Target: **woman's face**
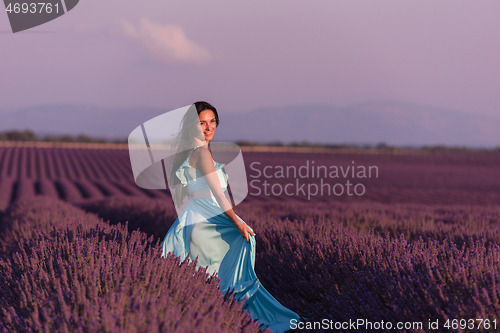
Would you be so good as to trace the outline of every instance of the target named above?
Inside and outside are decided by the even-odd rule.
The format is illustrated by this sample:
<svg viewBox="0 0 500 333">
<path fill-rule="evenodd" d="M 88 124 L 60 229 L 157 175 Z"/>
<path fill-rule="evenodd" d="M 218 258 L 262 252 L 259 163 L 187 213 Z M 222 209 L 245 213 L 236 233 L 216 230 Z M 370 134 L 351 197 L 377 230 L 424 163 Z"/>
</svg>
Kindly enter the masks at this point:
<svg viewBox="0 0 500 333">
<path fill-rule="evenodd" d="M 214 133 L 216 129 L 216 118 L 214 112 L 211 110 L 205 110 L 201 112 L 200 111 L 199 118 L 202 132 L 206 141 L 208 142 L 208 141 L 212 140 Z"/>
</svg>

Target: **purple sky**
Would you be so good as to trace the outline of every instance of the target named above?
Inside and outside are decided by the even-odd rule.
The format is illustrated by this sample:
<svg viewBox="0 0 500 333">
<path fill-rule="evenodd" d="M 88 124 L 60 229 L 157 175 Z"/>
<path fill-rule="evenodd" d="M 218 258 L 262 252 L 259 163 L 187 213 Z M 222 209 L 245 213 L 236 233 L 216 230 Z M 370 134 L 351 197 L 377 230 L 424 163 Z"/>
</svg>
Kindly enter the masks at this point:
<svg viewBox="0 0 500 333">
<path fill-rule="evenodd" d="M 277 106 L 308 103 L 313 104 L 345 105 L 370 100 L 398 100 L 474 113 L 500 117 L 500 40 L 498 36 L 500 29 L 500 0 L 469 1 L 443 0 L 377 1 L 325 0 L 303 1 L 254 0 L 250 1 L 82 0 L 72 11 L 53 21 L 23 33 L 11 34 L 6 12 L 0 13 L 0 110 L 50 103 L 87 103 L 102 106 L 140 106 L 180 107 L 198 100 L 206 100 L 227 112 L 248 110 L 256 107 Z"/>
</svg>

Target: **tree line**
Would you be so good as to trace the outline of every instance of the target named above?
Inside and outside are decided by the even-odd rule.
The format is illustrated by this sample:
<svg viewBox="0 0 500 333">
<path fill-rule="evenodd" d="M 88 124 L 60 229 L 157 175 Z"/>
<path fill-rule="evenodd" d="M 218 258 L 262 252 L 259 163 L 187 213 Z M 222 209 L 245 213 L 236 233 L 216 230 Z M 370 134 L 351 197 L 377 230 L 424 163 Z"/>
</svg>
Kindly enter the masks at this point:
<svg viewBox="0 0 500 333">
<path fill-rule="evenodd" d="M 63 135 L 50 135 L 40 136 L 30 130 L 10 130 L 8 131 L 0 132 L 0 141 L 34 141 L 57 142 L 69 142 L 92 143 L 125 143 L 128 141 L 124 139 L 119 139 L 109 140 L 102 138 L 95 138 L 85 134 L 81 134 L 74 136 L 65 134 Z"/>
<path fill-rule="evenodd" d="M 422 146 L 396 146 L 387 144 L 383 142 L 372 144 L 346 144 L 324 143 L 312 143 L 308 141 L 293 142 L 286 144 L 280 141 L 276 141 L 264 143 L 256 141 L 239 140 L 234 142 L 240 146 L 277 146 L 300 147 L 312 147 L 337 149 L 341 148 L 374 149 L 392 150 L 399 149 L 412 149 L 424 150 L 433 152 L 448 151 L 489 151 L 500 152 L 500 146 L 493 148 L 473 148 L 465 146 L 426 145 Z M 40 136 L 30 130 L 11 130 L 0 132 L 0 141 L 34 141 L 57 142 L 103 143 L 128 143 L 127 139 L 116 139 L 110 140 L 102 138 L 96 138 L 88 135 L 82 134 L 74 136 L 65 134 L 63 135 L 50 135 Z"/>
</svg>

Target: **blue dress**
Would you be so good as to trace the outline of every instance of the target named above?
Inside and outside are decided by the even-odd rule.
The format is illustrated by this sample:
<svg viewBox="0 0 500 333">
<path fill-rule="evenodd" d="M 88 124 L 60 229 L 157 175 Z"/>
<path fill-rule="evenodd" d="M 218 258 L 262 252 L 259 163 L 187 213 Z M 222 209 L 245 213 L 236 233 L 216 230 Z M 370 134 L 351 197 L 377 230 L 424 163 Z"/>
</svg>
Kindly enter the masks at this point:
<svg viewBox="0 0 500 333">
<path fill-rule="evenodd" d="M 249 243 L 242 236 L 236 227 L 222 210 L 214 196 L 209 196 L 211 192 L 209 187 L 200 171 L 188 164 L 189 155 L 176 172 L 177 176 L 189 192 L 199 194 L 190 196 L 188 203 L 169 230 L 162 244 L 163 250 L 162 257 L 166 257 L 168 252 L 172 252 L 183 260 L 189 255 L 191 260 L 198 258 L 198 265 L 206 267 L 209 273 L 217 272 L 220 279 L 220 287 L 225 293 L 229 288 L 233 288 L 237 298 L 245 297 L 246 310 L 260 323 L 274 331 L 283 332 L 290 328 L 290 320 L 295 319 L 299 321 L 299 315 L 282 305 L 262 286 L 254 271 L 256 242 L 254 236 L 249 235 Z M 222 169 L 225 165 L 213 161 L 223 192 L 227 189 L 228 176 Z M 241 222 L 245 222 L 238 216 Z"/>
</svg>

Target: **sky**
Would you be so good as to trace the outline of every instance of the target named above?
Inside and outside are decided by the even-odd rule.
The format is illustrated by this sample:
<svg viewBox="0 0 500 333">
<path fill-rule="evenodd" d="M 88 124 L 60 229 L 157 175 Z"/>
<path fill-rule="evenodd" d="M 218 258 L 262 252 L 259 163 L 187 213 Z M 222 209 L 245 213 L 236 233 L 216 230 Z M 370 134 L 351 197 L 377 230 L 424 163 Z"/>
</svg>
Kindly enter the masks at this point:
<svg viewBox="0 0 500 333">
<path fill-rule="evenodd" d="M 302 104 L 345 105 L 374 100 L 403 101 L 500 118 L 500 40 L 497 35 L 500 30 L 500 1 L 492 0 L 468 1 L 444 0 L 379 0 L 367 1 L 325 0 L 303 1 L 263 0 L 241 1 L 201 0 L 179 1 L 157 0 L 82 0 L 73 10 L 54 20 L 24 32 L 12 34 L 6 12 L 0 14 L 0 112 L 43 104 L 82 103 L 107 107 L 145 106 L 178 108 L 200 100 L 209 101 L 220 110 L 235 112 L 270 106 L 282 106 Z"/>
</svg>

